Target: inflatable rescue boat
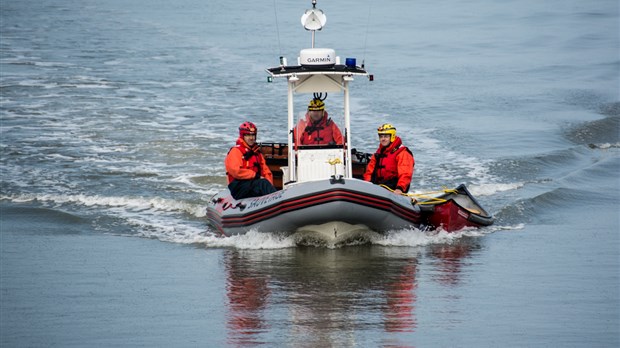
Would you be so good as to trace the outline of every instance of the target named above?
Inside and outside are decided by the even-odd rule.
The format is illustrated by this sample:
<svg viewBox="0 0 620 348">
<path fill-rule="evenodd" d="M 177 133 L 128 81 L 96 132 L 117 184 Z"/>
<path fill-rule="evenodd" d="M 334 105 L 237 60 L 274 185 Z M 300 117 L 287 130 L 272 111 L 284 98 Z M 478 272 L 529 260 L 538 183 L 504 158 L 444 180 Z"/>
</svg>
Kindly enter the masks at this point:
<svg viewBox="0 0 620 348">
<path fill-rule="evenodd" d="M 316 8 L 313 0 L 313 8 L 306 11 L 302 17 L 302 23 L 306 29 L 312 32 L 312 48 L 302 49 L 295 65 L 288 65 L 285 58 L 280 57 L 280 65 L 267 69 L 268 80 L 283 79 L 287 80 L 287 115 L 288 141 L 284 143 L 261 143 L 261 150 L 274 176 L 274 185 L 279 191 L 264 196 L 235 200 L 227 189 L 213 196 L 207 205 L 207 217 L 210 224 L 224 236 L 243 234 L 251 230 L 262 232 L 303 233 L 313 235 L 318 239 L 347 240 L 354 238 L 361 231 L 372 231 L 379 233 L 408 228 L 440 229 L 454 231 L 467 227 L 479 227 L 493 224 L 493 219 L 462 184 L 454 189 L 441 191 L 438 195 L 425 197 L 394 193 L 388 189 L 362 180 L 362 176 L 371 154 L 356 151 L 351 147 L 350 83 L 357 78 L 374 79 L 362 66 L 357 66 L 355 58 L 346 58 L 344 65 L 333 49 L 314 47 L 315 31 L 320 30 L 327 20 L 323 12 Z M 297 118 L 301 118 L 306 111 L 294 98 L 296 94 L 342 95 L 342 101 L 337 103 L 342 108 L 340 124 L 344 140 L 342 145 L 303 146 L 294 136 Z"/>
</svg>

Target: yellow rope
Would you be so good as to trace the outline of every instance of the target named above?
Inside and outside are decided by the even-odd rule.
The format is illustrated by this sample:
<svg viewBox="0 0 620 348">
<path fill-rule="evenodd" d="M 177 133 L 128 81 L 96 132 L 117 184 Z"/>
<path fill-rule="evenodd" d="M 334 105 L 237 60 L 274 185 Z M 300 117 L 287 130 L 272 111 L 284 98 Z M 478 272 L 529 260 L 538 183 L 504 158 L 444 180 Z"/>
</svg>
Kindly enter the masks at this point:
<svg viewBox="0 0 620 348">
<path fill-rule="evenodd" d="M 423 205 L 424 204 L 434 204 L 446 202 L 447 200 L 442 198 L 431 196 L 429 196 L 433 194 L 452 193 L 457 193 L 456 189 L 449 189 L 444 186 L 441 191 L 433 191 L 422 193 L 401 193 L 401 195 L 412 197 L 414 201 L 417 201 L 417 204 Z M 392 192 L 395 191 L 387 186 L 382 184 L 383 185 L 378 185 Z M 418 199 L 423 199 L 423 201 L 418 201 Z"/>
<path fill-rule="evenodd" d="M 423 195 L 424 194 L 408 194 L 408 196 L 413 197 L 416 199 L 417 203 L 421 205 L 429 204 L 433 204 L 446 202 L 446 200 L 441 198 Z M 423 201 L 417 200 L 419 199 L 423 199 Z"/>
<path fill-rule="evenodd" d="M 412 203 L 420 205 L 428 205 L 442 203 L 446 202 L 447 200 L 439 197 L 429 196 L 429 194 L 454 193 L 458 193 L 457 189 L 449 189 L 444 186 L 441 191 L 433 191 L 422 193 L 401 193 L 405 196 L 412 197 Z M 462 207 L 472 213 L 481 215 L 483 211 L 473 208 Z M 383 184 L 378 186 L 380 186 L 392 192 L 395 191 Z M 423 201 L 419 201 L 416 199 L 423 199 Z"/>
</svg>

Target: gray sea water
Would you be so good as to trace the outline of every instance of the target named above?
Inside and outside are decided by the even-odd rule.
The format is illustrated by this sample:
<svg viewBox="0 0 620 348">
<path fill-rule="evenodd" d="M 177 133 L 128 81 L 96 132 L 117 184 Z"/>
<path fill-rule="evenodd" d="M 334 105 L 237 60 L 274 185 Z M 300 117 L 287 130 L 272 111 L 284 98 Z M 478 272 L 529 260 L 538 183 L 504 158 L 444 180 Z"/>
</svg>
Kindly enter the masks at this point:
<svg viewBox="0 0 620 348">
<path fill-rule="evenodd" d="M 374 82 L 356 78 L 352 89 L 353 143 L 357 149 L 370 152 L 377 148 L 376 126 L 392 122 L 417 159 L 412 191 L 427 192 L 464 183 L 497 220 L 492 227 L 449 234 L 402 229 L 369 244 L 336 248 L 295 246 L 292 240 L 267 233 L 220 239 L 206 223 L 205 206 L 209 197 L 225 187 L 223 159 L 236 137 L 238 124 L 249 119 L 259 126 L 259 141 L 285 141 L 285 82 L 268 83 L 264 69 L 278 64 L 279 55 L 294 63 L 300 50 L 311 45 L 310 33 L 301 28 L 300 17 L 311 1 L 236 1 L 0 0 L 0 347 L 218 346 L 365 347 L 618 347 L 620 340 L 620 18 L 618 0 L 533 0 L 415 1 L 317 1 L 329 20 L 316 37 L 318 46 L 334 48 L 340 57 L 354 57 L 375 75 Z"/>
</svg>

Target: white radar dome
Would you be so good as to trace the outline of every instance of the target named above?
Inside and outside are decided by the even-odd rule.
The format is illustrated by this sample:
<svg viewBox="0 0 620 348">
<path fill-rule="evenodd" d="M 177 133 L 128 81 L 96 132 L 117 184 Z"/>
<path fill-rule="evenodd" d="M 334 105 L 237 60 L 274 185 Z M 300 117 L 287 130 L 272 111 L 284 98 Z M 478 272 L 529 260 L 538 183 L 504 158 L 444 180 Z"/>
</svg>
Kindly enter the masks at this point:
<svg viewBox="0 0 620 348">
<path fill-rule="evenodd" d="M 303 66 L 332 66 L 336 64 L 336 57 L 335 50 L 327 48 L 311 48 L 307 49 L 300 50 L 300 64 Z"/>
</svg>

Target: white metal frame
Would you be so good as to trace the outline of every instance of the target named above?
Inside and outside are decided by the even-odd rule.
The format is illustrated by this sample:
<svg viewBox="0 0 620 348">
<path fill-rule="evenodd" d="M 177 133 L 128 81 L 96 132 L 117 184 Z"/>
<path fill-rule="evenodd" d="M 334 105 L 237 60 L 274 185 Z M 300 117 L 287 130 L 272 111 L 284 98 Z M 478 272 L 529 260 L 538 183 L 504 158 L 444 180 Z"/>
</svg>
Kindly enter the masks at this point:
<svg viewBox="0 0 620 348">
<path fill-rule="evenodd" d="M 345 178 L 352 178 L 350 111 L 349 88 L 349 82 L 353 81 L 353 75 L 369 76 L 367 72 L 355 66 L 351 67 L 348 61 L 346 67 L 339 65 L 339 56 L 335 60 L 337 69 L 332 67 L 309 67 L 302 69 L 298 66 L 286 66 L 286 60 L 280 56 L 281 65 L 277 68 L 267 69 L 272 77 L 286 77 L 288 86 L 287 100 L 288 118 L 288 169 L 283 171 L 283 182 L 289 184 L 322 179 L 326 174 L 341 176 Z M 296 125 L 294 107 L 294 93 L 326 93 L 328 92 L 342 92 L 344 101 L 344 147 L 336 149 L 327 147 L 323 149 L 294 147 L 293 131 Z M 316 9 L 316 0 L 312 0 L 313 8 L 303 15 L 301 21 L 305 29 L 312 31 L 312 49 L 314 50 L 314 35 L 316 30 L 321 30 L 327 20 L 322 10 Z M 328 49 L 315 49 L 321 51 L 329 50 L 335 52 Z M 336 158 L 342 163 L 335 163 Z M 326 171 L 325 168 L 332 169 Z"/>
<path fill-rule="evenodd" d="M 308 163 L 297 163 L 297 161 L 307 160 L 311 158 L 302 154 L 307 151 L 311 152 L 314 158 L 321 157 L 329 158 L 335 156 L 341 159 L 342 170 L 336 169 L 336 175 L 341 175 L 345 178 L 352 178 L 350 117 L 349 82 L 354 80 L 352 74 L 345 72 L 323 71 L 312 71 L 314 72 L 292 73 L 287 75 L 288 79 L 288 127 L 289 131 L 288 138 L 288 166 L 295 169 L 289 171 L 289 178 L 285 178 L 285 182 L 301 182 L 329 178 L 330 176 L 324 178 L 316 175 L 300 174 L 300 170 L 308 171 L 311 166 L 315 166 L 313 173 L 324 173 L 325 171 L 317 167 L 328 167 L 332 165 L 315 161 Z M 344 129 L 345 143 L 343 149 L 308 149 L 296 148 L 293 139 L 293 131 L 296 125 L 295 119 L 294 98 L 294 93 L 316 93 L 330 92 L 343 92 L 344 118 Z M 325 151 L 325 155 L 320 155 L 321 151 Z M 341 154 L 336 156 L 337 152 Z"/>
</svg>

